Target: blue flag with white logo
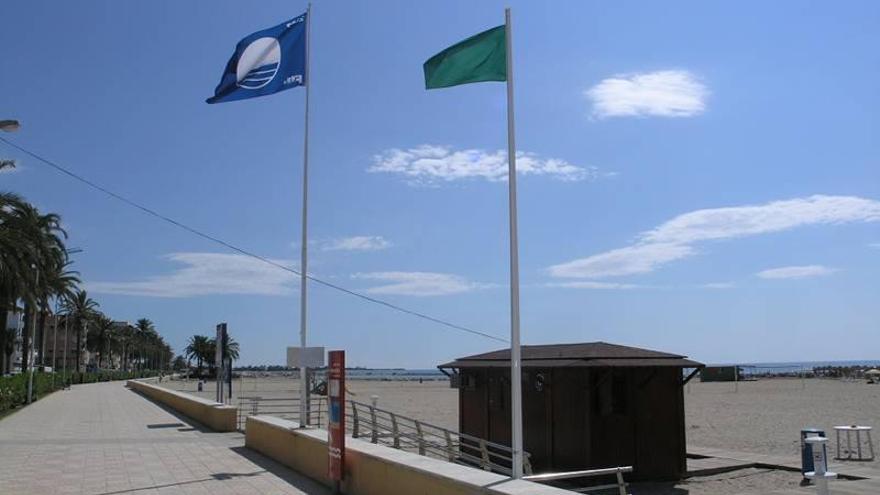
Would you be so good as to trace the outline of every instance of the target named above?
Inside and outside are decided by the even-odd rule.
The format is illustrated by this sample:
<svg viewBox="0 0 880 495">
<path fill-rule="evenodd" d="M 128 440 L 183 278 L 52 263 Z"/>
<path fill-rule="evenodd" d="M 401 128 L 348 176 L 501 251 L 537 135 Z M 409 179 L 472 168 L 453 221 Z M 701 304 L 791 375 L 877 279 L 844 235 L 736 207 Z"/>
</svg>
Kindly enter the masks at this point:
<svg viewBox="0 0 880 495">
<path fill-rule="evenodd" d="M 227 65 L 213 97 L 206 99 L 207 103 L 217 103 L 244 99 L 271 94 L 306 84 L 306 59 L 307 55 L 306 22 L 307 13 L 274 27 L 253 33 L 240 41 Z"/>
</svg>

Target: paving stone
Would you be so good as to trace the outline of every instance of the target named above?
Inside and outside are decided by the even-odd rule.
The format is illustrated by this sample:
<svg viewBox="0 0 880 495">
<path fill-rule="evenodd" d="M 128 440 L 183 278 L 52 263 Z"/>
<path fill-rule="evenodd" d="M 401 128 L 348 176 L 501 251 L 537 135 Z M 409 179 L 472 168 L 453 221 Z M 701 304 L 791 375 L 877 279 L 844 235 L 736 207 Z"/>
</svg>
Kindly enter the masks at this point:
<svg viewBox="0 0 880 495">
<path fill-rule="evenodd" d="M 193 425 L 124 387 L 122 381 L 74 386 L 71 390 L 56 392 L 5 418 L 0 421 L 0 484 L 3 495 L 124 495 L 173 494 L 213 495 L 261 493 L 256 487 L 280 494 L 330 494 L 326 488 L 254 452 L 248 452 L 248 459 L 234 450 L 244 448 L 244 436 L 238 433 L 213 433 Z"/>
</svg>

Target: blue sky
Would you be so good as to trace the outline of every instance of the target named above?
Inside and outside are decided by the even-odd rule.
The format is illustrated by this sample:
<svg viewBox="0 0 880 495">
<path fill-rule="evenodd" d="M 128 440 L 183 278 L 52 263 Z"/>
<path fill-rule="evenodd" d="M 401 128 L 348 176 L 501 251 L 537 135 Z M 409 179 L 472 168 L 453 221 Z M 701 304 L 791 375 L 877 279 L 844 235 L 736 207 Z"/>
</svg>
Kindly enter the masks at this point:
<svg viewBox="0 0 880 495">
<path fill-rule="evenodd" d="M 880 6 L 875 2 L 743 2 L 727 4 L 692 1 L 661 5 L 653 2 L 513 2 L 519 165 L 523 343 L 547 343 L 602 340 L 688 354 L 703 362 L 877 359 L 880 342 L 880 175 L 878 171 Z M 467 36 L 504 22 L 502 2 L 317 2 L 313 15 L 311 222 L 311 271 L 318 277 L 446 320 L 505 337 L 509 318 L 505 164 L 505 96 L 503 83 L 484 83 L 426 92 L 420 66 L 430 55 Z M 206 104 L 238 39 L 301 13 L 307 5 L 285 2 L 15 2 L 4 5 L 1 118 L 21 119 L 21 131 L 4 136 L 140 203 L 259 254 L 297 267 L 304 90 L 219 105 Z M 19 170 L 0 175 L 0 187 L 21 193 L 47 211 L 62 213 L 87 289 L 115 319 L 151 318 L 177 350 L 194 333 L 208 333 L 222 320 L 242 346 L 242 363 L 281 363 L 285 346 L 298 342 L 298 281 L 290 274 L 236 255 L 103 196 L 0 144 L 0 155 L 19 159 Z M 498 348 L 499 342 L 460 333 L 319 287 L 312 287 L 310 311 L 311 343 L 346 350 L 353 365 L 430 367 L 457 356 Z"/>
</svg>

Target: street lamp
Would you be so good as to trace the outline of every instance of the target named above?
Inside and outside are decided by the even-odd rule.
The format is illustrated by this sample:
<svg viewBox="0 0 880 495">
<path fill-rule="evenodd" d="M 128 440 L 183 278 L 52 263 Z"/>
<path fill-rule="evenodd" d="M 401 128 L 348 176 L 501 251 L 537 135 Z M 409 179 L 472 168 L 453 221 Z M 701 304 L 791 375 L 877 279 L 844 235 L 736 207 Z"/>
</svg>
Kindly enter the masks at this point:
<svg viewBox="0 0 880 495">
<path fill-rule="evenodd" d="M 30 330 L 30 337 L 27 350 L 28 356 L 28 367 L 29 373 L 27 391 L 27 404 L 32 403 L 33 391 L 34 367 L 34 344 L 33 340 L 36 335 L 36 326 L 37 320 L 36 316 L 37 310 L 32 306 L 32 324 Z M 32 263 L 31 267 L 34 271 L 35 275 L 35 289 L 39 284 L 39 271 L 36 265 Z"/>
<path fill-rule="evenodd" d="M 0 120 L 0 130 L 7 132 L 12 132 L 17 131 L 20 127 L 20 122 L 17 120 Z"/>
<path fill-rule="evenodd" d="M 12 132 L 17 131 L 20 127 L 19 121 L 15 120 L 0 120 L 0 130 L 7 132 Z M 15 168 L 16 163 L 14 160 L 6 159 L 0 159 L 0 170 L 7 168 Z"/>
</svg>

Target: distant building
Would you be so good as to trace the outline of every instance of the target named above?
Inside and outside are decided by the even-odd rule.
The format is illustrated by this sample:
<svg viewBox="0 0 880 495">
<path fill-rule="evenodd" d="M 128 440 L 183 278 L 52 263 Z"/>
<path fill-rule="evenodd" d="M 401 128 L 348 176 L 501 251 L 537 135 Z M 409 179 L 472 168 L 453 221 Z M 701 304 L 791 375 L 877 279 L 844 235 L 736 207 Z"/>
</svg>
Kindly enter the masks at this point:
<svg viewBox="0 0 880 495">
<path fill-rule="evenodd" d="M 5 361 L 7 368 L 6 370 L 0 370 L 0 374 L 12 372 L 16 371 L 20 371 L 22 356 L 21 348 L 22 342 L 21 337 L 21 333 L 23 313 L 20 311 L 7 311 L 7 329 L 12 330 L 13 339 L 12 346 L 12 354 L 7 356 L 8 361 Z M 6 351 L 0 348 L 1 353 Z"/>
<path fill-rule="evenodd" d="M 566 471 L 633 465 L 632 478 L 638 480 L 677 480 L 686 474 L 686 449 L 683 386 L 703 365 L 683 356 L 630 347 L 598 342 L 594 343 L 522 346 L 523 442 L 535 472 Z M 460 358 L 437 367 L 452 376 L 452 383 L 459 388 L 459 432 L 497 443 L 511 445 L 510 374 L 510 350 L 502 350 Z M 692 368 L 693 372 L 685 376 L 684 368 Z"/>
<path fill-rule="evenodd" d="M 706 366 L 700 373 L 700 382 L 726 382 L 743 381 L 742 368 L 738 366 L 731 366 Z"/>
<path fill-rule="evenodd" d="M 66 319 L 61 315 L 57 316 L 53 315 L 49 315 L 46 319 L 45 351 L 44 358 L 46 366 L 54 367 L 55 370 L 62 370 L 65 366 L 65 358 L 68 372 L 76 369 L 76 336 L 74 331 L 70 322 L 65 326 Z"/>
</svg>

